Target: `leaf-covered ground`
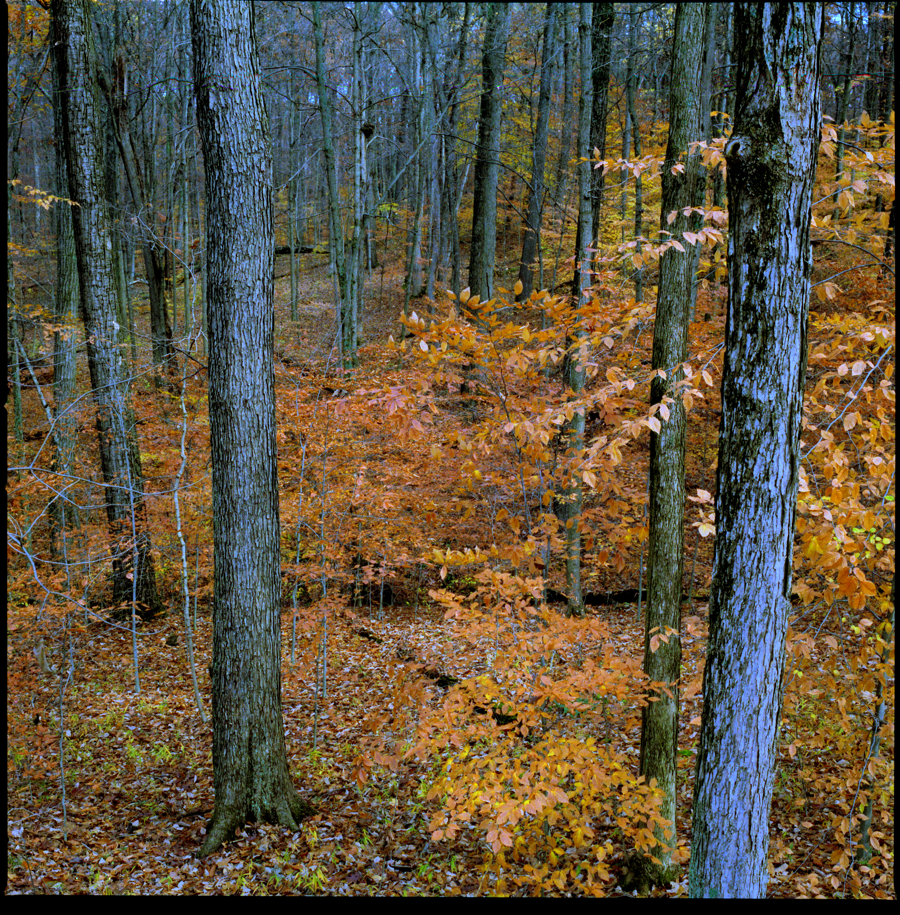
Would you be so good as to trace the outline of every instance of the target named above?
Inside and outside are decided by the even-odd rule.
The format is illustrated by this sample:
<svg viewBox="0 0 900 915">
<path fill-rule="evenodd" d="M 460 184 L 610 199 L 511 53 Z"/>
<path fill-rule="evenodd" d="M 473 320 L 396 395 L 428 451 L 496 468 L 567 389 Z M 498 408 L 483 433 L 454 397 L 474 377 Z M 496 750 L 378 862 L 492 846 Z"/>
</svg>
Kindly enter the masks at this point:
<svg viewBox="0 0 900 915">
<path fill-rule="evenodd" d="M 183 434 L 179 397 L 138 378 L 135 394 L 154 539 L 170 614 L 138 627 L 138 692 L 131 633 L 35 588 L 31 565 L 11 554 L 8 635 L 8 893 L 196 893 L 378 895 L 470 895 L 500 893 L 621 894 L 629 824 L 592 820 L 595 841 L 532 837 L 507 860 L 475 805 L 448 838 L 436 838 L 444 792 L 434 792 L 450 758 L 461 765 L 466 754 L 515 767 L 539 732 L 615 754 L 638 772 L 640 703 L 619 699 L 586 711 L 561 693 L 542 704 L 524 735 L 515 724 L 473 725 L 471 740 L 448 741 L 434 722 L 459 721 L 458 686 L 496 667 L 489 634 L 443 614 L 454 600 L 471 609 L 486 563 L 464 553 L 504 539 L 516 496 L 511 447 L 504 449 L 486 431 L 496 405 L 484 391 L 466 392 L 429 374 L 429 368 L 388 344 L 387 334 L 401 338 L 396 308 L 403 295 L 396 269 L 373 274 L 361 368 L 350 378 L 339 377 L 326 350 L 330 289 L 321 258 L 304 264 L 297 325 L 279 305 L 277 355 L 280 478 L 285 551 L 283 701 L 288 751 L 297 788 L 321 811 L 295 832 L 254 823 L 208 860 L 195 857 L 213 804 L 210 744 L 211 547 L 206 407 L 202 373 L 186 382 L 187 447 L 192 462 L 180 496 L 192 601 L 196 595 L 195 665 L 207 722 L 201 723 L 186 656 L 180 585 L 181 555 L 170 498 Z M 810 463 L 810 493 L 802 507 L 784 729 L 772 815 L 770 896 L 894 896 L 892 791 L 893 685 L 879 763 L 873 861 L 855 870 L 847 858 L 866 760 L 878 660 L 874 637 L 885 611 L 884 558 L 894 549 L 877 469 L 890 459 L 878 416 L 888 416 L 876 374 L 869 395 L 853 399 L 856 422 L 827 425 L 847 401 L 842 381 L 863 380 L 888 343 L 863 338 L 886 317 L 867 303 L 890 296 L 857 274 L 838 299 L 814 307 L 809 417 L 836 440 L 819 464 Z M 587 507 L 598 533 L 587 566 L 588 591 L 602 595 L 639 584 L 647 452 L 646 433 L 635 435 L 616 474 L 616 498 L 597 494 Z M 696 533 L 709 506 L 689 502 L 685 565 L 686 604 L 678 834 L 682 862 L 690 841 L 690 808 L 712 542 Z M 594 655 L 621 672 L 638 671 L 643 652 L 643 622 L 633 601 L 590 607 L 585 639 L 553 648 L 552 676 L 571 686 Z M 703 289 L 692 344 L 715 379 L 691 414 L 687 492 L 713 492 L 723 290 Z M 41 491 L 35 477 L 20 471 L 12 480 L 10 510 L 18 531 L 31 530 L 36 554 L 42 550 Z M 648 363 L 653 329 L 646 325 L 606 355 L 622 371 Z M 837 550 L 828 535 L 842 499 L 852 500 L 860 548 Z M 833 571 L 846 555 L 880 584 L 863 600 Z M 41 407 L 26 393 L 27 426 L 37 432 L 25 460 L 39 462 Z M 93 519 L 78 544 L 85 556 L 102 557 L 102 530 Z M 97 564 L 72 570 L 81 587 L 103 590 L 103 570 Z M 599 422 L 615 429 L 640 415 L 619 401 Z M 96 478 L 88 423 L 80 449 L 86 478 Z M 40 566 L 43 583 L 66 591 L 59 572 Z M 576 867 L 599 849 L 603 866 L 591 874 Z M 687 895 L 683 878 L 656 895 Z M 526 379 L 512 385 L 516 397 L 528 396 Z M 486 775 L 468 758 L 473 784 Z M 551 569 L 550 586 L 561 588 L 559 565 Z M 283 304 L 289 295 L 282 275 L 276 297 Z M 472 802 L 472 785 L 461 785 L 459 797 Z M 840 462 L 855 447 L 860 460 Z M 362 605 L 348 609 L 354 589 Z M 43 641 L 47 665 L 35 653 Z"/>
</svg>

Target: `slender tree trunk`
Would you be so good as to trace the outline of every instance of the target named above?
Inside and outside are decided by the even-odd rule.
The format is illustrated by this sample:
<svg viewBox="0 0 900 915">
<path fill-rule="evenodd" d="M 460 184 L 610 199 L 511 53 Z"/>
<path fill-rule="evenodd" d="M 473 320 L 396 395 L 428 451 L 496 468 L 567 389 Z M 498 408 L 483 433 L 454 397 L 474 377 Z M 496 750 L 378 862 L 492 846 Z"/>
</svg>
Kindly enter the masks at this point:
<svg viewBox="0 0 900 915">
<path fill-rule="evenodd" d="M 272 203 L 272 153 L 261 90 L 252 5 L 235 0 L 192 0 L 190 8 L 198 125 L 204 153 L 206 183 L 209 334 L 209 390 L 213 493 L 215 604 L 213 643 L 213 753 L 215 809 L 200 855 L 211 854 L 248 820 L 276 823 L 297 830 L 298 821 L 312 810 L 292 786 L 285 745 L 281 695 L 281 582 L 273 359 L 273 283 L 274 229 Z"/>
<path fill-rule="evenodd" d="M 466 179 L 461 179 L 457 151 L 457 136 L 460 101 L 462 94 L 462 82 L 464 74 L 471 7 L 470 3 L 466 1 L 456 49 L 456 64 L 453 83 L 447 87 L 447 94 L 450 104 L 444 138 L 447 180 L 447 190 L 450 237 L 451 288 L 457 298 L 461 291 L 461 258 L 458 213 Z"/>
<path fill-rule="evenodd" d="M 705 31 L 698 65 L 700 74 L 699 99 L 699 116 L 696 134 L 691 141 L 709 141 L 711 130 L 710 112 L 712 72 L 715 55 L 715 27 L 718 14 L 718 3 L 706 3 Z M 696 244 L 689 248 L 691 255 L 690 277 L 691 287 L 691 301 L 690 310 L 694 320 L 697 320 L 697 294 L 699 286 L 698 271 L 702 245 Z M 707 168 L 701 164 L 697 168 L 692 191 L 691 206 L 702 210 L 706 209 Z M 693 213 L 689 219 L 689 230 L 695 234 L 700 232 L 705 222 L 704 213 Z"/>
<path fill-rule="evenodd" d="M 66 493 L 73 463 L 77 436 L 77 417 L 72 408 L 75 391 L 77 342 L 77 317 L 80 311 L 77 263 L 72 213 L 66 167 L 66 156 L 58 71 L 55 54 L 50 56 L 54 89 L 53 99 L 56 194 L 63 199 L 56 203 L 55 210 L 57 250 L 57 271 L 54 316 L 54 374 L 53 378 L 54 412 L 52 469 L 58 476 L 51 482 L 58 494 L 49 505 L 51 551 L 55 561 L 64 561 L 66 553 L 65 542 L 67 531 L 76 522 L 76 512 Z"/>
<path fill-rule="evenodd" d="M 113 544 L 114 600 L 119 608 L 136 601 L 141 614 L 151 618 L 164 610 L 158 595 L 149 535 L 144 531 L 143 481 L 132 408 L 127 364 L 122 354 L 112 255 L 113 242 L 104 194 L 100 140 L 101 121 L 95 81 L 96 66 L 88 0 L 55 0 L 51 6 L 61 93 L 64 140 L 67 156 L 67 176 L 72 200 L 78 205 L 72 208 L 82 314 L 85 325 L 90 375 L 97 415 L 96 419 L 107 516 Z"/>
<path fill-rule="evenodd" d="M 145 271 L 150 302 L 151 338 L 154 366 L 168 366 L 174 358 L 172 330 L 165 297 L 166 273 L 166 248 L 153 229 L 154 217 L 152 178 L 144 173 L 139 166 L 130 129 L 125 88 L 127 65 L 123 54 L 120 50 L 115 56 L 113 72 L 109 77 L 98 70 L 112 112 L 116 139 L 135 211 L 142 214 L 140 230 Z M 145 156 L 148 171 L 154 158 Z"/>
<path fill-rule="evenodd" d="M 594 2 L 592 17 L 592 49 L 593 61 L 591 74 L 592 92 L 589 156 L 595 160 L 604 160 L 606 156 L 606 133 L 608 109 L 608 87 L 610 72 L 610 55 L 611 33 L 614 20 L 613 3 Z M 582 229 L 580 220 L 576 232 L 576 268 L 573 284 L 573 294 L 577 294 L 581 283 L 580 254 L 585 245 L 593 246 L 597 240 L 605 177 L 603 168 L 592 168 L 590 177 L 591 185 L 591 219 L 586 240 L 582 236 Z"/>
<path fill-rule="evenodd" d="M 572 30 L 569 14 L 569 4 L 563 4 L 560 25 L 563 48 L 563 65 L 562 82 L 563 110 L 560 125 L 559 148 L 559 157 L 557 161 L 554 194 L 558 204 L 565 206 L 568 184 L 568 176 L 575 94 L 574 89 L 574 68 L 572 64 Z M 565 215 L 563 221 L 563 231 L 565 231 Z"/>
<path fill-rule="evenodd" d="M 580 4 L 579 41 L 582 90 L 579 113 L 578 153 L 579 159 L 579 226 L 581 231 L 582 247 L 578 253 L 579 279 L 578 309 L 589 301 L 591 280 L 591 257 L 588 244 L 591 217 L 590 128 L 592 87 L 590 73 L 592 60 L 591 45 L 592 8 L 589 3 Z M 585 422 L 584 406 L 579 406 L 565 428 L 566 441 L 571 460 L 569 478 L 561 520 L 565 521 L 567 612 L 569 616 L 584 616 L 584 611 L 581 574 L 581 532 L 583 501 L 583 483 L 577 467 L 583 453 Z M 576 319 L 573 339 L 567 361 L 567 378 L 572 399 L 580 398 L 584 387 L 588 355 L 587 334 L 582 320 Z"/>
<path fill-rule="evenodd" d="M 475 183 L 473 201 L 473 219 L 469 271 L 469 290 L 474 295 L 479 295 L 483 301 L 493 297 L 493 280 L 496 250 L 497 199 L 500 159 L 500 131 L 502 112 L 503 75 L 508 36 L 510 9 L 506 3 L 487 3 L 485 7 L 486 23 L 482 60 L 482 88 L 475 171 Z"/>
<path fill-rule="evenodd" d="M 763 898 L 766 893 L 769 820 L 781 708 L 799 469 L 799 443 L 807 354 L 807 327 L 812 257 L 809 234 L 820 125 L 819 83 L 824 7 L 817 3 L 739 3 L 735 5 L 735 34 L 740 36 L 734 130 L 725 150 L 730 219 L 729 252 L 729 290 L 716 501 L 716 538 L 710 606 L 710 627 L 703 687 L 704 704 L 694 790 L 690 890 L 692 897 Z"/>
<path fill-rule="evenodd" d="M 641 159 L 642 153 L 640 126 L 636 109 L 636 76 L 634 70 L 634 59 L 636 51 L 636 35 L 639 24 L 638 14 L 635 3 L 630 3 L 629 21 L 628 53 L 626 75 L 626 99 L 632 131 L 632 138 L 635 159 Z M 640 244 L 643 234 L 643 189 L 642 178 L 639 172 L 635 177 L 634 230 L 634 238 Z M 643 266 L 642 261 L 636 265 L 634 277 L 636 302 L 643 302 Z"/>
<path fill-rule="evenodd" d="M 544 188 L 544 172 L 546 160 L 551 96 L 556 48 L 556 31 L 559 9 L 557 4 L 549 3 L 546 10 L 542 51 L 538 111 L 533 148 L 531 178 L 519 276 L 523 286 L 517 300 L 524 301 L 528 299 L 533 289 L 533 276 L 532 267 L 540 246 Z"/>
<path fill-rule="evenodd" d="M 855 46 L 857 34 L 855 1 L 839 4 L 844 8 L 842 13 L 849 39 L 845 53 L 842 57 L 842 74 L 836 114 L 837 138 L 835 149 L 835 180 L 837 184 L 849 183 L 844 173 L 844 165 L 846 138 L 847 132 L 843 126 L 848 114 L 848 107 L 854 63 Z M 836 205 L 840 190 L 839 186 L 833 193 L 835 204 L 832 215 L 835 221 L 841 217 L 840 208 Z"/>
<path fill-rule="evenodd" d="M 614 21 L 614 4 L 610 2 L 594 2 L 592 32 L 592 47 L 593 65 L 592 76 L 593 90 L 591 120 L 591 156 L 596 148 L 599 152 L 598 160 L 606 159 L 606 142 L 608 111 L 609 81 L 611 69 L 611 40 Z M 599 225 L 605 179 L 604 169 L 591 169 L 591 222 L 590 243 L 596 243 L 599 235 Z"/>
<path fill-rule="evenodd" d="M 337 185 L 336 161 L 331 107 L 325 73 L 324 60 L 324 42 L 320 6 L 320 2 L 314 2 L 312 6 L 316 64 L 316 76 L 323 133 L 323 148 L 327 181 L 330 239 L 332 258 L 337 277 L 338 297 L 338 308 L 342 362 L 345 369 L 351 369 L 358 364 L 356 314 L 348 280 L 348 270 L 340 212 L 340 200 Z"/>
<path fill-rule="evenodd" d="M 660 405 L 655 417 L 660 423 L 658 432 L 651 432 L 648 587 L 644 652 L 644 673 L 663 687 L 650 692 L 651 701 L 642 709 L 641 774 L 648 781 L 655 779 L 664 796 L 660 812 L 671 826 L 654 830 L 658 844 L 653 852 L 658 864 L 646 857 L 633 860 L 630 870 L 637 885 L 665 885 L 672 880 L 672 856 L 675 846 L 681 615 L 680 611 L 683 582 L 683 551 L 685 432 L 686 421 L 683 400 L 675 385 L 685 376 L 679 365 L 686 360 L 690 317 L 693 255 L 682 234 L 690 225 L 681 210 L 693 202 L 701 157 L 689 154 L 689 143 L 696 138 L 701 120 L 700 93 L 696 76 L 705 36 L 707 4 L 679 3 L 676 9 L 672 59 L 669 138 L 662 174 L 661 227 L 683 250 L 671 246 L 661 257 L 659 290 L 654 331 L 652 368 L 661 372 L 651 383 L 651 405 Z"/>
<path fill-rule="evenodd" d="M 733 46 L 731 4 L 725 3 L 720 5 L 723 12 L 723 38 L 722 43 L 723 51 L 722 60 L 723 82 L 724 86 L 718 98 L 717 108 L 718 112 L 712 123 L 712 135 L 717 138 L 724 135 L 725 114 L 731 112 L 729 107 L 732 103 L 733 93 L 728 88 L 733 80 L 732 65 L 732 50 Z M 717 208 L 723 208 L 725 204 L 725 186 L 724 169 L 721 165 L 716 168 L 713 187 L 713 205 Z"/>
</svg>

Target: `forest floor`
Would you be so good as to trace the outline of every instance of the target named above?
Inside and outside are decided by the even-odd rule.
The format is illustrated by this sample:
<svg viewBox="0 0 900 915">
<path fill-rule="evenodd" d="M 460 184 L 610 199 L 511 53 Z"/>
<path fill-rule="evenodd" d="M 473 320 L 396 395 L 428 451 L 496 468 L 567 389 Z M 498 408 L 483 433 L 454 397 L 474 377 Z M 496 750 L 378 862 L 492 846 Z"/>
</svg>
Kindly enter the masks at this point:
<svg viewBox="0 0 900 915">
<path fill-rule="evenodd" d="M 440 710 L 446 694 L 434 672 L 462 681 L 485 670 L 485 642 L 473 641 L 434 598 L 439 588 L 467 597 L 475 587 L 474 568 L 454 567 L 442 582 L 438 563 L 421 561 L 433 548 L 462 550 L 489 543 L 495 515 L 440 512 L 455 502 L 465 455 L 434 448 L 451 433 L 463 434 L 486 409 L 477 399 L 429 400 L 439 407 L 424 435 L 410 435 L 384 405 L 383 391 L 415 387 L 421 372 L 388 345 L 388 333 L 399 339 L 398 304 L 403 294 L 397 267 L 371 277 L 360 369 L 350 377 L 339 377 L 327 352 L 333 297 L 323 258 L 310 258 L 302 271 L 297 325 L 290 323 L 286 262 L 277 262 L 276 372 L 283 529 L 302 529 L 300 494 L 316 499 L 332 516 L 355 504 L 351 498 L 334 510 L 301 479 L 319 475 L 321 492 L 353 492 L 362 471 L 370 512 L 380 524 L 332 523 L 332 548 L 355 554 L 377 571 L 362 607 L 335 606 L 328 619 L 326 690 L 317 690 L 316 662 L 323 642 L 315 618 L 294 611 L 287 585 L 283 621 L 283 704 L 288 755 L 296 787 L 319 811 L 296 831 L 249 823 L 233 841 L 205 860 L 196 857 L 213 805 L 210 711 L 210 541 L 200 545 L 195 659 L 206 722 L 196 707 L 186 655 L 178 579 L 180 556 L 168 493 L 178 466 L 181 431 L 178 401 L 139 379 L 135 397 L 148 490 L 159 494 L 150 512 L 171 614 L 140 626 L 138 691 L 130 629 L 90 619 L 60 635 L 60 621 L 27 583 L 27 570 L 11 568 L 8 633 L 8 893 L 388 895 L 457 895 L 526 894 L 519 864 L 500 867 L 474 822 L 450 840 L 432 838 L 438 801 L 427 796 L 447 760 L 447 748 L 428 757 L 404 756 L 424 715 Z M 837 828 L 858 783 L 862 758 L 822 751 L 794 755 L 783 741 L 773 802 L 769 896 L 893 897 L 893 811 L 877 812 L 881 854 L 868 868 L 850 869 L 842 858 Z M 685 574 L 694 600 L 686 605 L 677 830 L 681 848 L 689 847 L 691 796 L 701 705 L 699 681 L 705 644 L 712 538 L 686 537 Z M 637 772 L 640 749 L 640 706 L 622 702 L 595 716 L 560 715 L 554 725 L 560 735 L 614 746 Z M 587 607 L 607 653 L 640 667 L 645 626 L 635 601 Z M 713 492 L 719 392 L 715 387 L 691 417 L 686 490 Z M 647 439 L 638 440 L 620 474 L 621 496 L 609 529 L 641 525 L 646 491 Z M 842 667 L 841 621 L 826 609 L 799 608 L 792 625 L 800 633 L 815 633 L 814 663 L 822 672 Z M 644 561 L 637 542 L 616 539 L 618 562 L 589 566 L 587 592 L 606 593 L 637 586 Z M 693 337 L 706 350 L 723 339 L 724 289 L 703 290 Z M 592 884 L 591 892 L 622 896 L 625 849 L 613 823 L 601 839 L 609 842 L 608 867 Z M 203 378 L 190 381 L 190 454 L 205 453 Z M 66 683 L 37 665 L 35 647 L 44 638 L 55 669 L 67 670 L 62 644 L 72 645 L 75 678 Z M 361 779 L 359 754 L 373 743 L 372 720 L 378 720 L 377 746 L 398 749 L 388 765 L 380 766 L 374 752 Z M 786 722 L 787 730 L 813 727 L 827 709 L 800 705 Z M 194 460 L 195 514 L 208 496 L 208 473 Z M 652 334 L 648 329 L 634 341 L 635 360 L 649 360 Z M 686 872 L 656 895 L 687 896 Z M 27 422 L 41 426 L 40 406 L 31 394 L 26 400 Z M 522 741 L 509 728 L 500 735 L 515 756 Z M 536 849 L 529 861 L 545 864 L 555 849 Z M 577 881 L 558 890 L 559 895 L 580 895 Z M 188 539 L 188 559 L 193 570 L 195 537 Z M 412 680 L 418 683 L 415 708 L 409 701 Z"/>
</svg>

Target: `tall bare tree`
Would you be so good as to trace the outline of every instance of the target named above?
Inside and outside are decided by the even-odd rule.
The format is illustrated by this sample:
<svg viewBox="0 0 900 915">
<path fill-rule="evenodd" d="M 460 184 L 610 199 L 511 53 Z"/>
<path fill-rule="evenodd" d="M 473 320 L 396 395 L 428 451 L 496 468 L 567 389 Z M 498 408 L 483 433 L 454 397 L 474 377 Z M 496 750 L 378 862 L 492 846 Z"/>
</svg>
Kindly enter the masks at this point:
<svg viewBox="0 0 900 915">
<path fill-rule="evenodd" d="M 104 188 L 101 130 L 102 120 L 95 75 L 96 65 L 88 0 L 54 0 L 51 6 L 62 108 L 62 142 L 66 148 L 69 192 L 74 203 L 73 218 L 81 308 L 87 336 L 87 351 L 94 402 L 108 523 L 112 538 L 114 598 L 119 607 L 135 599 L 143 615 L 154 616 L 164 610 L 158 595 L 149 534 L 145 530 L 143 479 L 130 394 L 130 380 L 122 349 L 112 253 L 113 243 Z"/>
<path fill-rule="evenodd" d="M 323 145 L 328 193 L 329 233 L 332 262 L 336 272 L 338 293 L 339 342 L 344 368 L 353 368 L 357 363 L 358 332 L 356 287 L 350 272 L 354 264 L 348 264 L 340 212 L 340 199 L 338 191 L 332 110 L 325 70 L 324 39 L 320 3 L 314 2 L 312 6 L 316 67 L 316 78 L 323 135 Z"/>
<path fill-rule="evenodd" d="M 819 79 L 824 10 L 822 3 L 737 3 L 734 10 L 735 35 L 740 36 L 733 133 L 725 149 L 729 211 L 729 289 L 716 500 L 716 539 L 710 605 L 710 627 L 703 687 L 704 704 L 694 791 L 690 891 L 693 897 L 763 898 L 768 884 L 769 821 L 782 698 L 799 472 L 799 442 L 806 368 L 811 263 L 810 222 L 820 129 Z"/>
<path fill-rule="evenodd" d="M 699 136 L 701 116 L 701 95 L 696 75 L 704 56 L 707 4 L 678 3 L 675 16 L 670 97 L 670 129 L 662 177 L 661 230 L 676 242 L 661 257 L 659 288 L 654 329 L 652 367 L 660 373 L 651 383 L 651 404 L 657 406 L 658 432 L 651 432 L 650 467 L 648 592 L 643 669 L 651 681 L 662 684 L 642 710 L 641 773 L 647 780 L 655 779 L 664 796 L 660 814 L 672 824 L 668 829 L 656 829 L 657 846 L 652 853 L 659 863 L 638 856 L 631 865 L 632 878 L 640 885 L 670 883 L 672 854 L 675 844 L 678 709 L 679 703 L 681 598 L 683 583 L 685 472 L 685 410 L 678 384 L 685 377 L 680 365 L 686 360 L 691 308 L 693 252 L 682 236 L 690 224 L 683 210 L 693 204 L 700 171 L 700 156 L 689 152 L 689 144 Z"/>
<path fill-rule="evenodd" d="M 550 106 L 556 51 L 556 34 L 559 11 L 559 4 L 548 3 L 546 8 L 542 49 L 538 110 L 533 147 L 531 177 L 526 215 L 526 224 L 523 241 L 519 277 L 523 287 L 518 297 L 521 302 L 529 298 L 533 288 L 533 266 L 540 244 L 544 189 L 544 173 L 547 153 Z"/>
<path fill-rule="evenodd" d="M 75 520 L 74 506 L 66 494 L 77 442 L 78 419 L 72 408 L 76 384 L 77 322 L 80 310 L 77 262 L 71 205 L 68 201 L 69 193 L 61 97 L 56 55 L 51 55 L 51 69 L 54 87 L 53 100 L 56 195 L 62 199 L 55 206 L 57 270 L 54 306 L 55 321 L 53 367 L 54 412 L 52 469 L 59 475 L 52 483 L 59 493 L 49 506 L 51 550 L 55 559 L 62 560 L 66 554 L 65 543 L 68 529 Z"/>
<path fill-rule="evenodd" d="M 592 4 L 579 4 L 579 53 L 581 84 L 578 139 L 579 175 L 579 204 L 578 221 L 582 245 L 577 257 L 579 285 L 577 307 L 585 305 L 590 296 L 592 258 L 589 249 L 591 205 L 590 126 L 592 98 L 591 68 L 592 62 L 591 42 Z M 573 616 L 584 616 L 584 609 L 581 569 L 581 532 L 583 501 L 583 482 L 580 474 L 571 473 L 558 516 L 565 526 L 567 613 Z M 566 372 L 571 398 L 578 399 L 582 394 L 586 377 L 588 354 L 587 334 L 583 322 L 577 318 L 566 361 Z M 584 449 L 585 417 L 584 406 L 578 406 L 565 426 L 565 437 L 572 465 L 576 465 Z"/>
<path fill-rule="evenodd" d="M 493 296 L 493 283 L 496 249 L 497 193 L 500 164 L 500 137 L 503 77 L 510 19 L 510 6 L 504 3 L 486 3 L 485 8 L 486 25 L 482 57 L 482 79 L 481 102 L 476 155 L 473 207 L 473 223 L 469 271 L 469 289 L 486 301 Z"/>
<path fill-rule="evenodd" d="M 200 854 L 207 855 L 233 836 L 234 829 L 250 819 L 293 827 L 312 809 L 298 795 L 292 783 L 286 753 L 281 699 L 280 562 L 280 527 L 277 476 L 273 358 L 274 311 L 273 300 L 274 225 L 272 203 L 272 154 L 261 90 L 252 5 L 235 0 L 192 0 L 190 7 L 197 115 L 206 168 L 210 430 L 212 459 L 215 580 L 213 634 L 213 753 L 215 810 Z"/>
</svg>

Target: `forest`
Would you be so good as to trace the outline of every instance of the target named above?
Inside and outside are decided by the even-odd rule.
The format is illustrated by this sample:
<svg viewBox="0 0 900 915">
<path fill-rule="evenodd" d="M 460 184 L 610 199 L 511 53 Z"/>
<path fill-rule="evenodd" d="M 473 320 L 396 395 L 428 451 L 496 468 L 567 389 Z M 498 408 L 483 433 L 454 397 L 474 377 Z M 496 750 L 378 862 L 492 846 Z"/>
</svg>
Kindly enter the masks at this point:
<svg viewBox="0 0 900 915">
<path fill-rule="evenodd" d="M 7 893 L 807 898 L 894 898 L 895 267 L 894 2 L 688 3 L 297 2 L 293 0 L 8 0 L 7 618 Z"/>
</svg>

